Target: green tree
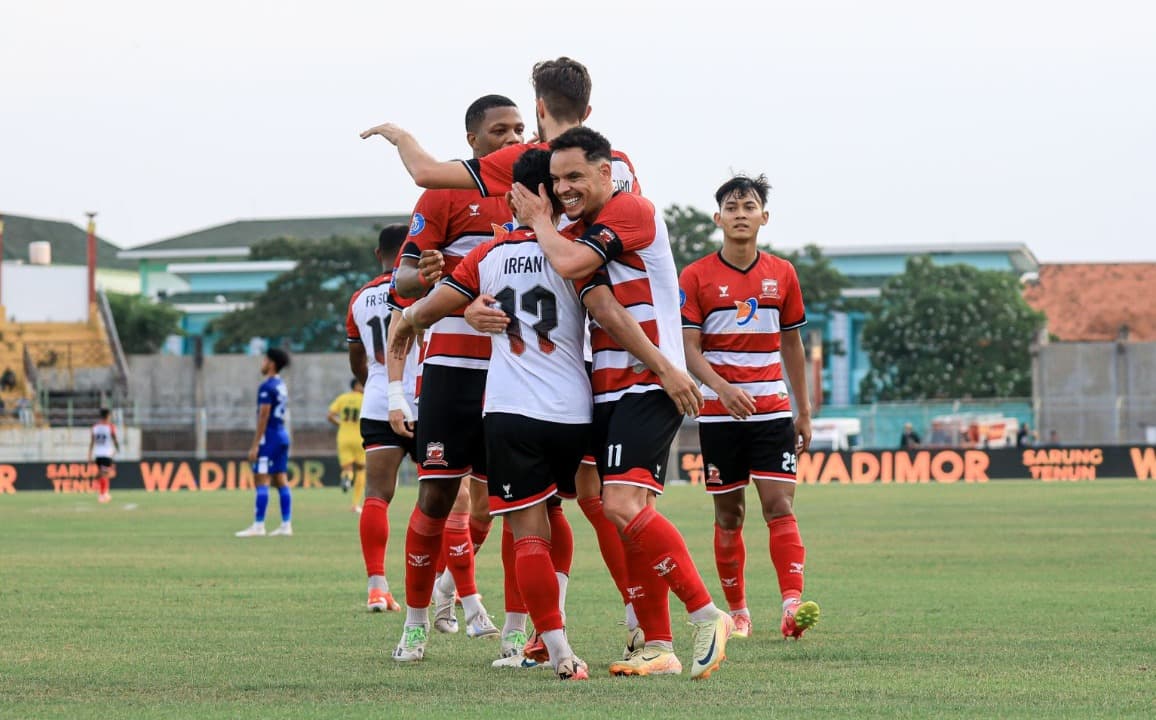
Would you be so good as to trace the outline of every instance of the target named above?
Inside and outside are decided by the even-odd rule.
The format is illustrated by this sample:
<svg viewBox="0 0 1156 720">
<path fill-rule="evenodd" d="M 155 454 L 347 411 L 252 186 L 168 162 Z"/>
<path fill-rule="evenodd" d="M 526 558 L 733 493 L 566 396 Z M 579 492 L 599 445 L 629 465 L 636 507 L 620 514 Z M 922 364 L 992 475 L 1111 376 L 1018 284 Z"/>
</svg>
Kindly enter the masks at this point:
<svg viewBox="0 0 1156 720">
<path fill-rule="evenodd" d="M 883 286 L 877 310 L 864 326 L 863 341 L 873 367 L 860 385 L 864 400 L 902 401 L 973 397 L 1023 397 L 1031 394 L 1030 344 L 1044 321 L 1043 315 L 1030 308 L 1021 296 L 1018 279 L 1009 273 L 981 270 L 965 265 L 936 266 L 927 256 L 909 258 L 905 272 L 888 280 Z"/>
<path fill-rule="evenodd" d="M 674 259 L 678 273 L 691 263 L 721 248 L 721 241 L 714 238 L 716 227 L 712 216 L 693 207 L 673 204 L 664 210 L 664 217 L 668 231 Z"/>
<path fill-rule="evenodd" d="M 109 305 L 124 352 L 131 354 L 152 354 L 159 350 L 168 336 L 181 334 L 180 322 L 181 312 L 168 305 L 154 302 L 138 295 L 111 293 L 106 294 Z"/>
<path fill-rule="evenodd" d="M 809 244 L 802 249 L 787 253 L 776 253 L 793 263 L 796 270 L 807 311 L 824 312 L 841 311 L 851 309 L 849 301 L 842 297 L 843 290 L 851 286 L 851 281 L 836 268 L 817 245 Z"/>
<path fill-rule="evenodd" d="M 373 254 L 375 240 L 371 238 L 352 238 L 335 236 L 325 240 L 304 240 L 292 238 L 279 238 L 259 242 L 250 248 L 250 258 L 254 260 L 287 259 L 297 260 L 297 266 L 270 281 L 265 291 L 255 298 L 251 306 L 225 314 L 211 323 L 209 330 L 220 335 L 214 346 L 217 352 L 241 352 L 253 337 L 264 337 L 273 345 L 286 344 L 298 351 L 311 352 L 339 351 L 345 348 L 344 322 L 350 297 L 363 284 L 380 272 Z"/>
</svg>

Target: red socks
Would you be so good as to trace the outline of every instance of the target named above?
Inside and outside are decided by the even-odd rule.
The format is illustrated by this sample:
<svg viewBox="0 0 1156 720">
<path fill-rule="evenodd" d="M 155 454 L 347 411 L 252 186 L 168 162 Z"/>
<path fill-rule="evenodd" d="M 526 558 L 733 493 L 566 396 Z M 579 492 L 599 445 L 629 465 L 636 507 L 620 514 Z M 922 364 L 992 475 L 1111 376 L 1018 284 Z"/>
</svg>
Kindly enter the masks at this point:
<svg viewBox="0 0 1156 720">
<path fill-rule="evenodd" d="M 516 569 L 519 587 L 535 629 L 539 633 L 562 629 L 563 625 L 561 613 L 559 609 L 559 588 L 554 566 L 551 560 L 551 543 L 543 538 L 534 536 L 527 536 L 515 541 Z"/>
<path fill-rule="evenodd" d="M 673 642 L 669 602 L 669 587 L 663 578 L 656 575 L 647 559 L 647 555 L 637 543 L 627 540 L 624 544 L 624 557 L 629 575 L 626 602 L 632 604 L 634 612 L 647 641 L 658 641 Z"/>
<path fill-rule="evenodd" d="M 714 536 L 715 561 L 722 587 L 730 610 L 734 611 L 747 607 L 745 595 L 745 570 L 746 552 L 741 528 L 727 531 L 716 524 Z"/>
<path fill-rule="evenodd" d="M 601 497 L 592 497 L 579 500 L 578 504 L 594 529 L 604 562 L 625 604 L 632 602 L 628 591 L 629 577 L 627 570 L 627 563 L 622 538 L 613 523 L 605 516 Z"/>
<path fill-rule="evenodd" d="M 805 549 L 798 530 L 796 517 L 791 514 L 776 518 L 768 523 L 770 534 L 770 555 L 778 577 L 779 584 L 783 599 L 801 598 L 804 586 Z"/>
<path fill-rule="evenodd" d="M 491 529 L 493 522 L 492 517 L 483 522 L 471 516 L 469 522 L 469 532 L 471 540 L 473 544 L 475 553 L 486 540 Z"/>
<path fill-rule="evenodd" d="M 385 576 L 384 566 L 389 529 L 388 518 L 388 503 L 382 498 L 367 498 L 364 503 L 359 525 L 361 545 L 367 576 Z"/>
<path fill-rule="evenodd" d="M 450 513 L 445 523 L 443 541 L 446 559 L 446 569 L 452 574 L 459 597 L 465 597 L 477 594 L 473 548 L 473 542 L 470 537 L 468 513 Z"/>
<path fill-rule="evenodd" d="M 501 555 L 504 579 L 505 611 L 509 613 L 527 613 L 527 609 L 518 586 L 514 535 L 507 521 L 503 519 L 503 524 L 501 548 Z"/>
<path fill-rule="evenodd" d="M 574 540 L 572 528 L 564 513 L 561 505 L 550 505 L 548 509 L 551 537 L 551 558 L 555 571 L 569 576 L 572 564 L 574 549 Z"/>
<path fill-rule="evenodd" d="M 426 608 L 430 603 L 435 575 L 435 567 L 436 559 L 442 550 L 442 536 L 446 523 L 446 519 L 431 518 L 415 506 L 407 528 L 405 547 L 406 556 L 405 593 L 407 607 Z"/>
<path fill-rule="evenodd" d="M 647 506 L 624 529 L 623 534 L 629 545 L 636 546 L 649 563 L 651 570 L 664 580 L 671 590 L 684 604 L 688 612 L 699 610 L 712 602 L 710 594 L 695 566 L 682 536 L 674 525 L 651 506 Z M 626 552 L 632 552 L 629 546 Z"/>
</svg>

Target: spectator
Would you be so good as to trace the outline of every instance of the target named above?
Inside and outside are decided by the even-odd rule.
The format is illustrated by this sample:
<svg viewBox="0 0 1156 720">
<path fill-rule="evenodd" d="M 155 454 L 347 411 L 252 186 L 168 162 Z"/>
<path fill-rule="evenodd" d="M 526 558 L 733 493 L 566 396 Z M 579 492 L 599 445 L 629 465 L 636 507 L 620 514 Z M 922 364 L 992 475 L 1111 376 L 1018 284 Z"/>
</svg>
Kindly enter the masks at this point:
<svg viewBox="0 0 1156 720">
<path fill-rule="evenodd" d="M 1048 444 L 1052 446 L 1058 446 L 1060 443 L 1058 433 L 1055 429 L 1049 430 L 1049 435 Z"/>
<path fill-rule="evenodd" d="M 1022 448 L 1031 446 L 1034 442 L 1038 440 L 1038 434 L 1030 428 L 1030 424 L 1025 423 L 1020 426 L 1017 436 L 1016 444 L 1017 448 Z"/>
<path fill-rule="evenodd" d="M 9 367 L 4 370 L 3 375 L 0 375 L 0 390 L 5 391 L 10 391 L 15 389 L 17 384 L 17 379 L 13 370 Z"/>
<path fill-rule="evenodd" d="M 33 422 L 33 417 L 31 405 L 28 399 L 24 397 L 20 397 L 15 404 L 14 416 L 18 418 L 21 423 L 26 426 L 32 426 Z"/>
<path fill-rule="evenodd" d="M 905 423 L 899 446 L 901 450 L 909 450 L 914 449 L 921 445 L 921 437 L 914 431 L 911 423 Z"/>
</svg>

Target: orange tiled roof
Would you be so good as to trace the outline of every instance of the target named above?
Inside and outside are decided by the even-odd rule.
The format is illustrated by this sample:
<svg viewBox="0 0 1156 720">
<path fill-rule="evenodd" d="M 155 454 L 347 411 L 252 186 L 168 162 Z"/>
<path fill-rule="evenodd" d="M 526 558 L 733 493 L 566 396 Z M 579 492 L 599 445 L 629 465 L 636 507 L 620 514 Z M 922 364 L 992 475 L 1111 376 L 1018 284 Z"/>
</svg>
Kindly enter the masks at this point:
<svg viewBox="0 0 1156 720">
<path fill-rule="evenodd" d="M 1062 341 L 1104 341 L 1117 339 L 1121 325 L 1127 325 L 1131 341 L 1156 341 L 1156 263 L 1068 263 L 1040 265 L 1038 282 L 1030 282 L 1024 286 L 1023 294 L 1029 305 L 1047 315 L 1048 331 Z"/>
</svg>

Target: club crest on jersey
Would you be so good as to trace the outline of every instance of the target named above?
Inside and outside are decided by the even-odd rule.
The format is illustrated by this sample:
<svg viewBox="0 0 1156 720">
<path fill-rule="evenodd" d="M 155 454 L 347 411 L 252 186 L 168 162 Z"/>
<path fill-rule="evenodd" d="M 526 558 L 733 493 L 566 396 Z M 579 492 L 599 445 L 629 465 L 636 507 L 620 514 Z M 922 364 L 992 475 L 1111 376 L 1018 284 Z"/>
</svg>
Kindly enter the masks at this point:
<svg viewBox="0 0 1156 720">
<path fill-rule="evenodd" d="M 719 293 L 719 298 L 725 297 L 729 297 L 729 285 L 718 285 Z"/>
<path fill-rule="evenodd" d="M 679 293 L 679 304 L 680 308 L 685 306 L 686 301 L 687 297 L 685 291 L 680 288 Z"/>
<path fill-rule="evenodd" d="M 437 466 L 446 467 L 447 463 L 444 459 L 444 444 L 440 442 L 431 442 L 427 444 L 426 453 L 426 459 L 422 466 Z"/>
<path fill-rule="evenodd" d="M 611 229 L 607 228 L 603 228 L 599 233 L 597 237 L 600 244 L 607 248 L 609 248 L 613 243 L 617 241 L 617 237 Z"/>
<path fill-rule="evenodd" d="M 778 290 L 778 283 L 777 279 L 769 278 L 763 278 L 761 286 L 761 292 L 760 297 L 765 298 L 776 299 L 779 297 Z"/>
<path fill-rule="evenodd" d="M 752 322 L 757 316 L 758 304 L 756 298 L 749 298 L 743 301 L 735 301 L 736 311 L 736 322 L 739 327 L 744 327 Z"/>
<path fill-rule="evenodd" d="M 714 464 L 707 464 L 707 473 L 706 484 L 711 485 L 721 485 L 722 483 L 720 471 Z"/>
<path fill-rule="evenodd" d="M 424 230 L 426 223 L 424 216 L 419 213 L 414 213 L 411 222 L 409 233 L 410 236 L 414 236 L 419 234 Z"/>
<path fill-rule="evenodd" d="M 470 210 L 470 217 L 475 217 L 480 215 L 480 204 L 469 204 L 468 206 Z"/>
</svg>

